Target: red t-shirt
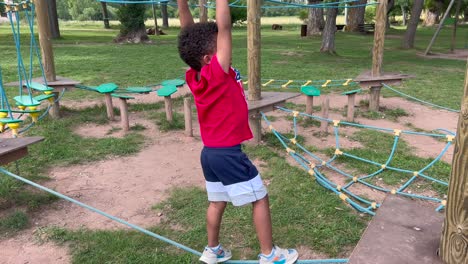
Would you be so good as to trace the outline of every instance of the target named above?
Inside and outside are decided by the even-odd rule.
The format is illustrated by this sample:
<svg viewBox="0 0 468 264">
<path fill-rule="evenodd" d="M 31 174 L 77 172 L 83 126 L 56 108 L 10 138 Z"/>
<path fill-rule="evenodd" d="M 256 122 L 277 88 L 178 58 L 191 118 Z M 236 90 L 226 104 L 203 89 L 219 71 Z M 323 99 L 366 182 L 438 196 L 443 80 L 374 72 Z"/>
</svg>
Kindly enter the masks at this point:
<svg viewBox="0 0 468 264">
<path fill-rule="evenodd" d="M 202 68 L 200 74 L 200 80 L 197 80 L 197 71 L 193 69 L 189 69 L 186 73 L 186 80 L 188 85 L 194 96 L 195 102 L 197 108 L 202 140 L 205 146 L 210 147 L 229 147 L 237 145 L 253 137 L 248 121 L 248 108 L 241 80 L 236 80 L 236 72 L 230 67 L 229 73 L 225 73 L 218 61 L 217 56 L 213 56 L 210 63 Z"/>
</svg>

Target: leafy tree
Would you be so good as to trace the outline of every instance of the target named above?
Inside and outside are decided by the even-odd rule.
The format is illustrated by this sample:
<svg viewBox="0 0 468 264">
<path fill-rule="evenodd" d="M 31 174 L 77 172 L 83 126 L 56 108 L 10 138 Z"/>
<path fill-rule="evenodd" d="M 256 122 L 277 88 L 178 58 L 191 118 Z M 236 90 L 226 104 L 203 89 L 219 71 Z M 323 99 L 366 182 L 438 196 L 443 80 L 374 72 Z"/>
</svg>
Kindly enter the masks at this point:
<svg viewBox="0 0 468 264">
<path fill-rule="evenodd" d="M 4 5 L 0 5 L 0 15 L 1 15 L 5 12 L 5 8 Z"/>
<path fill-rule="evenodd" d="M 73 21 L 74 20 L 82 21 L 87 20 L 102 20 L 101 6 L 99 2 L 94 0 L 82 0 L 78 1 L 74 0 L 67 0 L 68 7 L 68 11 Z M 62 1 L 57 1 L 60 2 Z"/>
<path fill-rule="evenodd" d="M 145 28 L 145 17 L 146 5 L 142 4 L 122 4 L 117 11 L 117 15 L 121 24 L 120 27 L 120 32 L 115 41 L 118 42 L 129 42 L 133 43 L 148 42 L 150 41 Z"/>
</svg>

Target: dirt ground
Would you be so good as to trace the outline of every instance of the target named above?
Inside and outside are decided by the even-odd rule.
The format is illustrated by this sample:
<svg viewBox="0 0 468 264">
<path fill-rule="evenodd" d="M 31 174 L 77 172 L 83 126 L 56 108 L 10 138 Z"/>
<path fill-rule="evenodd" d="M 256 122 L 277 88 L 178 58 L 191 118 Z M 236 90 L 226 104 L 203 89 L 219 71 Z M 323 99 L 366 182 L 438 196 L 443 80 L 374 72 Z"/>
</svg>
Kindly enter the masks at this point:
<svg viewBox="0 0 468 264">
<path fill-rule="evenodd" d="M 49 172 L 51 179 L 45 185 L 78 200 L 137 225 L 148 227 L 158 223 L 161 219 L 157 212 L 151 210 L 151 206 L 165 199 L 170 189 L 177 186 L 205 186 L 199 160 L 199 154 L 202 147 L 197 124 L 194 119 L 194 138 L 188 138 L 181 132 L 161 133 L 155 125 L 137 114 L 130 113 L 130 124 L 143 124 L 147 129 L 143 132 L 149 141 L 142 151 L 134 156 L 114 158 L 82 165 L 52 168 Z M 0 240 L 1 256 L 0 263 L 28 264 L 39 263 L 69 263 L 71 258 L 67 248 L 57 246 L 52 243 L 37 243 L 35 234 L 39 228 L 49 226 L 58 226 L 74 229 L 85 227 L 93 229 L 113 229 L 125 227 L 110 220 L 64 201 L 60 201 L 43 208 L 34 217 L 30 228 L 11 238 Z M 410 123 L 415 127 L 429 131 L 440 128 L 456 131 L 458 114 L 441 110 L 437 110 L 398 98 L 383 98 L 381 104 L 389 108 L 403 108 L 410 116 L 401 118 L 396 123 L 384 119 L 380 120 L 356 119 L 358 123 L 382 127 L 412 130 L 406 125 Z M 403 135 L 403 138 L 411 145 L 418 156 L 435 158 L 446 144 L 428 137 Z M 312 135 L 317 128 L 300 128 L 298 132 L 305 137 L 307 144 L 322 147 L 334 146 L 335 140 L 333 136 L 318 138 Z M 76 131 L 80 135 L 90 137 L 104 137 L 111 128 L 120 125 L 116 122 L 105 126 L 88 125 Z M 286 120 L 284 112 L 276 111 L 270 114 L 278 117 L 274 123 L 275 128 L 281 131 L 288 132 L 292 127 L 291 121 Z M 343 128 L 340 144 L 345 148 L 360 147 L 359 143 L 348 140 L 346 136 L 352 134 L 357 128 Z M 339 95 L 330 95 L 331 108 L 343 108 L 347 102 L 346 97 Z M 384 195 L 376 191 L 359 189 L 357 193 L 372 197 L 380 201 Z M 138 102 L 154 102 L 160 99 L 153 95 L 138 96 Z M 75 108 L 82 108 L 103 101 L 67 104 Z M 300 248 L 301 253 L 312 257 L 327 258 L 316 254 L 305 248 Z M 447 162 L 452 160 L 453 147 L 442 159 Z M 298 97 L 290 101 L 299 104 L 305 104 L 305 98 Z M 331 119 L 344 119 L 338 112 L 331 112 Z M 341 176 L 331 174 L 331 180 L 342 181 Z M 111 136 L 122 136 L 121 131 Z M 365 99 L 365 94 L 355 100 Z M 181 94 L 188 92 L 182 88 Z"/>
<path fill-rule="evenodd" d="M 461 60 L 466 61 L 468 57 L 468 49 L 456 49 L 452 52 L 451 53 L 448 49 L 446 53 L 429 53 L 429 54 L 425 56 L 423 53 L 419 53 L 418 55 L 426 58 L 433 58 L 446 59 L 450 59 Z"/>
</svg>

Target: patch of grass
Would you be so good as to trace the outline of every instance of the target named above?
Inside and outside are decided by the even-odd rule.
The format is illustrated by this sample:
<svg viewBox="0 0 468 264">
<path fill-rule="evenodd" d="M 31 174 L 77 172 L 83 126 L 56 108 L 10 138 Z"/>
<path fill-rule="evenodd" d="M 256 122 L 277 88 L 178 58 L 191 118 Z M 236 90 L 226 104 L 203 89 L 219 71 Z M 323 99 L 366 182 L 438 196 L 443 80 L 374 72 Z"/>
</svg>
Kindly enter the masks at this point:
<svg viewBox="0 0 468 264">
<path fill-rule="evenodd" d="M 360 130 L 352 135 L 350 139 L 358 141 L 363 144 L 364 148 L 346 149 L 345 151 L 353 155 L 366 159 L 374 161 L 380 164 L 385 164 L 390 154 L 394 141 L 394 136 L 390 134 L 369 130 Z M 412 154 L 412 150 L 403 139 L 400 138 L 393 158 L 389 165 L 393 167 L 404 169 L 411 171 L 419 171 L 433 160 L 429 158 L 421 158 Z M 392 186 L 399 187 L 413 176 L 412 174 L 393 171 L 388 169 L 370 180 L 381 178 L 384 183 Z M 372 165 L 343 156 L 339 156 L 338 161 L 343 162 L 348 167 L 356 170 L 364 175 L 372 173 L 378 170 L 380 166 Z M 448 182 L 451 166 L 445 162 L 439 161 L 423 174 Z M 447 187 L 425 180 L 414 185 L 426 187 L 432 186 L 429 188 L 436 191 L 441 195 L 447 192 Z"/>
<path fill-rule="evenodd" d="M 146 127 L 143 125 L 137 123 L 132 126 L 130 128 L 131 131 L 142 131 L 146 130 Z"/>
<path fill-rule="evenodd" d="M 174 130 L 183 130 L 185 127 L 184 115 L 176 112 L 173 112 L 173 121 L 171 122 L 167 121 L 166 114 L 165 112 L 157 112 L 155 113 L 151 113 L 149 117 L 154 120 L 156 120 L 156 123 L 162 132 L 166 132 Z"/>
<path fill-rule="evenodd" d="M 27 214 L 19 210 L 17 210 L 3 218 L 0 218 L 0 238 L 3 237 L 13 235 L 17 232 L 26 228 L 29 224 L 29 222 Z"/>
<path fill-rule="evenodd" d="M 100 106 L 79 110 L 71 110 L 64 107 L 61 111 L 63 118 L 55 120 L 47 118 L 35 125 L 32 129 L 27 132 L 27 136 L 40 136 L 45 138 L 43 142 L 29 146 L 29 155 L 15 163 L 10 164 L 5 168 L 10 171 L 16 172 L 23 177 L 35 181 L 43 181 L 49 179 L 44 174 L 49 167 L 56 166 L 66 166 L 105 159 L 112 156 L 123 156 L 136 153 L 142 148 L 144 141 L 144 137 L 136 133 L 130 133 L 123 138 L 85 138 L 73 133 L 73 129 L 82 124 L 88 122 L 102 124 L 107 122 L 105 107 Z M 5 175 L 0 175 L 0 208 L 7 208 L 17 206 L 26 206 L 30 209 L 35 209 L 39 208 L 41 204 L 46 204 L 58 199 L 54 196 L 26 188 L 24 188 L 24 184 L 12 178 Z M 19 173 L 15 168 L 19 168 Z"/>
<path fill-rule="evenodd" d="M 312 181 L 303 170 L 291 166 L 281 157 L 266 146 L 254 147 L 245 146 L 250 157 L 265 157 L 269 169 L 263 173 L 263 178 L 269 180 L 270 205 L 272 216 L 274 235 L 274 241 L 285 246 L 306 246 L 333 257 L 342 256 L 342 252 L 356 244 L 370 217 L 359 217 L 336 196 Z M 88 230 L 72 231 L 61 229 L 53 229 L 48 232 L 50 238 L 56 241 L 68 243 L 72 250 L 74 263 L 98 263 L 105 262 L 122 263 L 141 263 L 164 259 L 164 263 L 191 263 L 196 262 L 193 257 L 155 239 L 132 231 L 92 231 Z M 206 244 L 206 232 L 205 213 L 208 204 L 205 191 L 199 187 L 174 189 L 167 200 L 152 207 L 164 216 L 162 222 L 150 230 L 200 251 Z M 233 249 L 234 259 L 244 258 L 253 260 L 260 251 L 253 225 L 250 206 L 238 207 L 228 206 L 224 215 L 221 230 L 221 241 L 225 246 Z"/>
<path fill-rule="evenodd" d="M 357 109 L 357 111 L 355 111 L 355 116 L 362 116 L 362 117 L 374 120 L 379 119 L 387 119 L 393 121 L 397 121 L 399 117 L 408 116 L 410 115 L 403 109 L 399 108 L 392 109 L 384 107 L 381 107 L 379 112 L 369 110 L 364 107 L 362 108 L 364 109 Z M 347 111 L 347 105 L 344 110 L 345 115 Z"/>
<path fill-rule="evenodd" d="M 110 135 L 114 133 L 122 130 L 122 128 L 118 127 L 112 127 L 106 134 L 106 135 Z"/>
</svg>

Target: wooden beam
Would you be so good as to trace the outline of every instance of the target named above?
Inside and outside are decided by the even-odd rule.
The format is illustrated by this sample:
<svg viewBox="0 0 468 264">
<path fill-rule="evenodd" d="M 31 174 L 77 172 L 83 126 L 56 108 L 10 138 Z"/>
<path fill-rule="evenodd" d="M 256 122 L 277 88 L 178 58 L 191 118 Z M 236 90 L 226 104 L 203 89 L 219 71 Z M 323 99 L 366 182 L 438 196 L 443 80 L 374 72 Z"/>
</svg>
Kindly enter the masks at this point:
<svg viewBox="0 0 468 264">
<path fill-rule="evenodd" d="M 130 128 L 129 121 L 128 108 L 127 99 L 123 98 L 119 98 L 120 102 L 120 109 L 121 125 L 124 132 L 128 132 Z"/>
<path fill-rule="evenodd" d="M 186 136 L 191 137 L 193 137 L 193 133 L 192 116 L 192 106 L 191 99 L 189 98 L 184 98 L 184 110 L 185 128 L 185 132 Z"/>
<path fill-rule="evenodd" d="M 172 101 L 171 96 L 164 96 L 165 107 L 166 117 L 167 121 L 171 123 L 173 122 L 173 112 Z"/>
<path fill-rule="evenodd" d="M 455 141 L 455 147 L 448 193 L 445 222 L 444 221 L 440 247 L 440 256 L 445 263 L 450 264 L 466 263 L 468 256 L 468 165 L 468 60 L 464 86 L 464 95 L 458 124 L 457 135 Z"/>
<path fill-rule="evenodd" d="M 260 55 L 261 49 L 261 8 L 262 0 L 248 0 L 247 3 L 248 8 L 247 13 L 247 31 L 248 36 L 247 43 L 248 55 L 247 53 L 248 69 L 248 100 L 261 100 L 261 77 L 260 73 L 261 67 L 261 59 Z"/>
<path fill-rule="evenodd" d="M 387 10 L 388 0 L 381 0 L 377 6 L 376 17 L 375 29 L 374 36 L 373 57 L 372 68 L 372 76 L 380 76 L 382 73 L 382 68 L 384 48 L 385 33 L 386 29 L 387 14 Z"/>
<path fill-rule="evenodd" d="M 347 95 L 348 99 L 347 116 L 347 121 L 350 122 L 354 122 L 355 103 L 355 100 L 356 94 L 352 93 L 354 94 L 349 94 Z"/>
<path fill-rule="evenodd" d="M 200 15 L 199 13 L 200 18 L 199 18 L 201 23 L 204 23 L 208 21 L 208 14 L 206 6 L 207 2 L 207 0 L 199 0 L 200 11 Z"/>
<path fill-rule="evenodd" d="M 51 34 L 49 26 L 49 20 L 47 3 L 42 0 L 35 0 L 34 3 L 36 7 L 36 13 L 38 28 L 39 39 L 42 58 L 45 75 L 47 80 L 52 82 L 56 80 L 55 68 L 53 51 L 51 39 Z"/>
<path fill-rule="evenodd" d="M 328 95 L 325 95 L 322 102 L 322 117 L 326 119 L 328 119 L 329 115 L 329 108 L 330 104 L 329 97 Z M 321 123 L 320 129 L 321 133 L 326 134 L 324 135 L 328 134 L 328 121 L 322 120 Z"/>
<path fill-rule="evenodd" d="M 105 101 L 107 114 L 108 120 L 112 121 L 114 120 L 114 116 L 113 105 L 112 98 L 110 93 L 106 93 L 104 94 L 105 98 Z"/>
</svg>

